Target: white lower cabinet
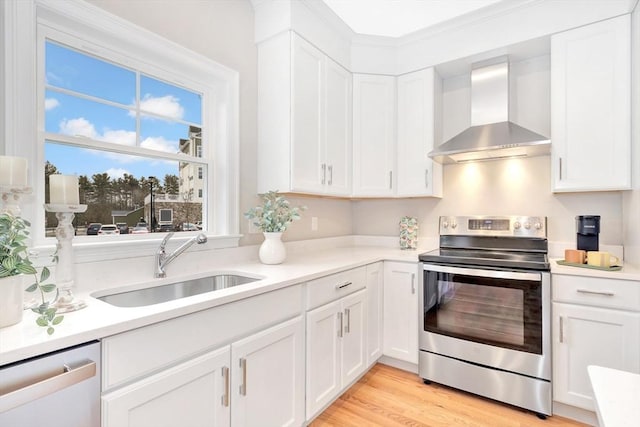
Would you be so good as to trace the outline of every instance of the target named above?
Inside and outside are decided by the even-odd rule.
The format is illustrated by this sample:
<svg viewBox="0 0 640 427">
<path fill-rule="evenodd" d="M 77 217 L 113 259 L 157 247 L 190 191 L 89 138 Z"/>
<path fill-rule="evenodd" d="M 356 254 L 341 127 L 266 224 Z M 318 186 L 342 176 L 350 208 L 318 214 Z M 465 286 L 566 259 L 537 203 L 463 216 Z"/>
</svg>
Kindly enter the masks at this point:
<svg viewBox="0 0 640 427">
<path fill-rule="evenodd" d="M 229 388 L 228 390 L 230 346 L 210 352 L 106 395 L 102 399 L 102 427 L 164 427 L 187 426 L 230 426 Z"/>
<path fill-rule="evenodd" d="M 553 389 L 554 401 L 595 412 L 595 405 L 592 389 L 587 370 L 588 365 L 602 366 L 640 374 L 640 287 L 638 282 L 571 276 L 552 275 L 553 295 Z"/>
<path fill-rule="evenodd" d="M 367 353 L 367 366 L 373 366 L 382 354 L 383 336 L 383 290 L 384 270 L 382 261 L 377 263 L 366 266 L 367 311 L 367 341 L 366 345 Z"/>
<path fill-rule="evenodd" d="M 366 302 L 366 290 L 361 290 L 312 310 L 307 313 L 306 337 L 307 341 L 307 400 L 306 407 L 308 420 L 312 418 L 339 395 L 343 389 L 362 374 L 366 368 L 365 342 Z"/>
<path fill-rule="evenodd" d="M 302 316 L 234 343 L 231 346 L 231 426 L 301 426 L 304 421 L 304 330 Z"/>
<path fill-rule="evenodd" d="M 419 309 L 418 290 L 419 282 L 418 277 L 419 267 L 418 263 L 390 262 L 384 262 L 384 289 L 383 320 L 384 326 L 383 337 L 383 355 L 414 364 L 418 364 L 418 329 Z"/>
<path fill-rule="evenodd" d="M 298 317 L 216 350 L 194 358 L 110 393 L 103 395 L 102 401 L 103 415 L 103 427 L 118 427 L 233 426 L 301 426 L 304 421 L 304 361 L 303 350 L 304 330 L 302 318 Z"/>
</svg>

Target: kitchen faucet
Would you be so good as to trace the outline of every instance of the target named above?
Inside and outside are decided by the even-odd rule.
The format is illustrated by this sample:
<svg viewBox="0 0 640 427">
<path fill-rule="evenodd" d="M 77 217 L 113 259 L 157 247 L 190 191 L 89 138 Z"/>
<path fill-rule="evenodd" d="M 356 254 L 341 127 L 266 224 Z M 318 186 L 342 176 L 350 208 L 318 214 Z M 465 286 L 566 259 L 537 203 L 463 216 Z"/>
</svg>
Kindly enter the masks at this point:
<svg viewBox="0 0 640 427">
<path fill-rule="evenodd" d="M 170 232 L 165 236 L 155 254 L 155 278 L 162 278 L 166 277 L 165 267 L 195 243 L 202 244 L 207 242 L 207 237 L 205 234 L 201 233 L 185 242 L 172 253 L 169 255 L 166 254 L 165 249 L 167 243 L 174 233 Z"/>
</svg>

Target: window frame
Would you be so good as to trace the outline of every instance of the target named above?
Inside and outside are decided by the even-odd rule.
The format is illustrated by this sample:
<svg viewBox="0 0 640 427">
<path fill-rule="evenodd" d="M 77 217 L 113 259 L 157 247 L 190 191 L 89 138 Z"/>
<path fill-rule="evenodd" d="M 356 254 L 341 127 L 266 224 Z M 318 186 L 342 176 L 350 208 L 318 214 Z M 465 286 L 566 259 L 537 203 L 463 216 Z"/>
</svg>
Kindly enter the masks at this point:
<svg viewBox="0 0 640 427">
<path fill-rule="evenodd" d="M 80 0 L 60 2 L 53 0 L 30 0 L 18 2 L 3 2 L 0 10 L 6 33 L 15 35 L 7 38 L 2 48 L 3 60 L 14 67 L 5 67 L 3 90 L 6 94 L 5 110 L 14 112 L 3 116 L 6 125 L 4 153 L 29 158 L 29 182 L 34 192 L 21 202 L 23 216 L 35 224 L 44 224 L 44 146 L 47 135 L 44 131 L 44 46 L 47 39 L 132 68 L 149 75 L 189 89 L 195 88 L 203 94 L 202 117 L 203 136 L 210 142 L 203 149 L 203 163 L 207 165 L 205 202 L 202 215 L 207 221 L 210 243 L 206 246 L 217 248 L 238 246 L 239 236 L 239 160 L 239 76 L 238 72 L 97 7 Z M 164 235 L 152 233 L 121 241 L 106 244 L 79 237 L 73 240 L 78 259 L 101 260 L 139 255 L 142 247 L 154 247 Z M 55 246 L 55 238 L 46 238 L 44 226 L 31 228 L 35 248 Z M 128 147 L 127 151 L 137 151 L 145 157 L 157 157 L 158 153 L 141 147 Z M 88 146 L 81 138 L 56 136 L 57 142 L 66 139 L 68 144 Z M 200 159 L 175 153 L 174 158 L 197 164 Z M 104 147 L 94 140 L 90 145 L 113 150 L 113 146 Z M 24 143 L 25 139 L 14 135 L 28 135 L 26 140 L 38 141 L 32 144 Z M 16 90 L 10 90 L 12 77 L 16 79 Z M 188 233 L 179 233 L 184 237 L 191 237 Z"/>
</svg>

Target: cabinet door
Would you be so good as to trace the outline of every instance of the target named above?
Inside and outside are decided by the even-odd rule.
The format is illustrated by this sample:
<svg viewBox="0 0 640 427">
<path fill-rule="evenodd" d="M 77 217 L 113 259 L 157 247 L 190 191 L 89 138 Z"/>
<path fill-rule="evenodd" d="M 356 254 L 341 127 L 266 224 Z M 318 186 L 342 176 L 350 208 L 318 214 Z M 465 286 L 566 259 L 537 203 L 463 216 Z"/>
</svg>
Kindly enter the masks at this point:
<svg viewBox="0 0 640 427">
<path fill-rule="evenodd" d="M 234 426 L 300 426 L 304 421 L 304 329 L 301 316 L 232 344 L 231 349 L 232 380 L 231 384 L 232 408 L 231 420 Z"/>
<path fill-rule="evenodd" d="M 396 149 L 395 138 L 396 95 L 395 77 L 391 76 L 364 75 L 354 74 L 353 93 L 354 91 L 353 116 L 353 147 L 354 165 L 353 192 L 354 196 L 390 196 L 394 194 Z"/>
<path fill-rule="evenodd" d="M 343 323 L 342 350 L 341 360 L 342 370 L 342 387 L 344 388 L 358 377 L 366 369 L 366 353 L 365 349 L 366 337 L 366 289 L 343 298 L 342 301 Z"/>
<path fill-rule="evenodd" d="M 320 51 L 299 37 L 293 36 L 292 83 L 291 91 L 292 101 L 292 109 L 291 174 L 292 190 L 299 191 L 322 193 L 326 180 L 326 165 L 324 161 L 323 142 L 323 118 L 324 114 L 323 99 L 323 91 L 324 83 L 323 78 L 325 57 Z"/>
<path fill-rule="evenodd" d="M 306 316 L 306 338 L 307 342 L 306 381 L 306 413 L 307 419 L 311 418 L 341 392 L 341 382 L 340 339 L 343 334 L 343 314 L 341 310 L 341 301 L 338 300 L 309 311 Z"/>
<path fill-rule="evenodd" d="M 367 310 L 367 366 L 371 366 L 379 359 L 382 354 L 383 322 L 383 263 L 369 264 L 366 268 Z"/>
<path fill-rule="evenodd" d="M 554 400 L 560 402 L 595 412 L 592 389 L 587 371 L 589 365 L 602 366 L 640 374 L 640 346 L 638 338 L 640 334 L 640 314 L 613 310 L 559 303 L 553 303 L 554 332 L 553 349 L 553 382 Z"/>
<path fill-rule="evenodd" d="M 351 195 L 352 163 L 352 80 L 351 73 L 327 57 L 326 62 L 325 99 L 325 133 L 326 193 L 333 195 Z"/>
<path fill-rule="evenodd" d="M 229 393 L 228 388 L 229 346 L 220 350 L 203 355 L 118 390 L 102 396 L 102 427 L 140 427 L 211 426 L 230 426 Z"/>
<path fill-rule="evenodd" d="M 435 70 L 430 68 L 403 75 L 398 77 L 398 131 L 397 150 L 398 154 L 397 169 L 397 196 L 442 196 L 442 166 L 429 158 L 427 154 L 433 149 L 434 145 Z"/>
<path fill-rule="evenodd" d="M 418 363 L 418 276 L 418 265 L 414 263 L 384 262 L 384 327 L 383 350 L 384 355 L 412 363 Z"/>
<path fill-rule="evenodd" d="M 630 116 L 630 20 L 629 14 L 551 36 L 551 98 L 552 168 L 554 191 L 621 190 L 630 188 L 630 153 L 631 147 Z"/>
</svg>

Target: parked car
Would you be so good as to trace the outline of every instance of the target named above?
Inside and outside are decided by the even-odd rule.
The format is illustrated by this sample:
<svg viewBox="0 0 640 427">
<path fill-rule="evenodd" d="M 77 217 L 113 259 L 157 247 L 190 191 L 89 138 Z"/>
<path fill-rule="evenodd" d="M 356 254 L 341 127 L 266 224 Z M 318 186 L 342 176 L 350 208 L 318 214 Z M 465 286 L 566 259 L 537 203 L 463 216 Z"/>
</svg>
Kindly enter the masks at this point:
<svg viewBox="0 0 640 427">
<path fill-rule="evenodd" d="M 202 221 L 196 221 L 195 225 L 196 225 L 199 230 L 202 230 Z"/>
<path fill-rule="evenodd" d="M 147 223 L 140 222 L 136 224 L 136 225 L 131 231 L 130 229 L 130 234 L 145 234 L 149 233 L 149 230 L 147 226 Z"/>
<path fill-rule="evenodd" d="M 106 224 L 101 226 L 99 232 L 98 230 L 98 235 L 118 235 L 120 234 L 120 230 L 118 228 L 115 224 Z"/>
<path fill-rule="evenodd" d="M 98 235 L 98 233 L 103 224 L 100 223 L 90 223 L 88 227 L 87 226 L 86 234 L 89 235 Z"/>
<path fill-rule="evenodd" d="M 116 225 L 120 232 L 120 234 L 129 234 L 129 226 L 125 223 L 116 223 Z"/>
<path fill-rule="evenodd" d="M 186 223 L 186 222 L 181 224 L 180 229 L 183 231 L 197 231 L 202 230 L 196 224 L 190 223 Z"/>
<path fill-rule="evenodd" d="M 156 231 L 161 232 L 169 232 L 174 231 L 174 229 L 173 224 L 159 224 L 156 229 Z"/>
</svg>

